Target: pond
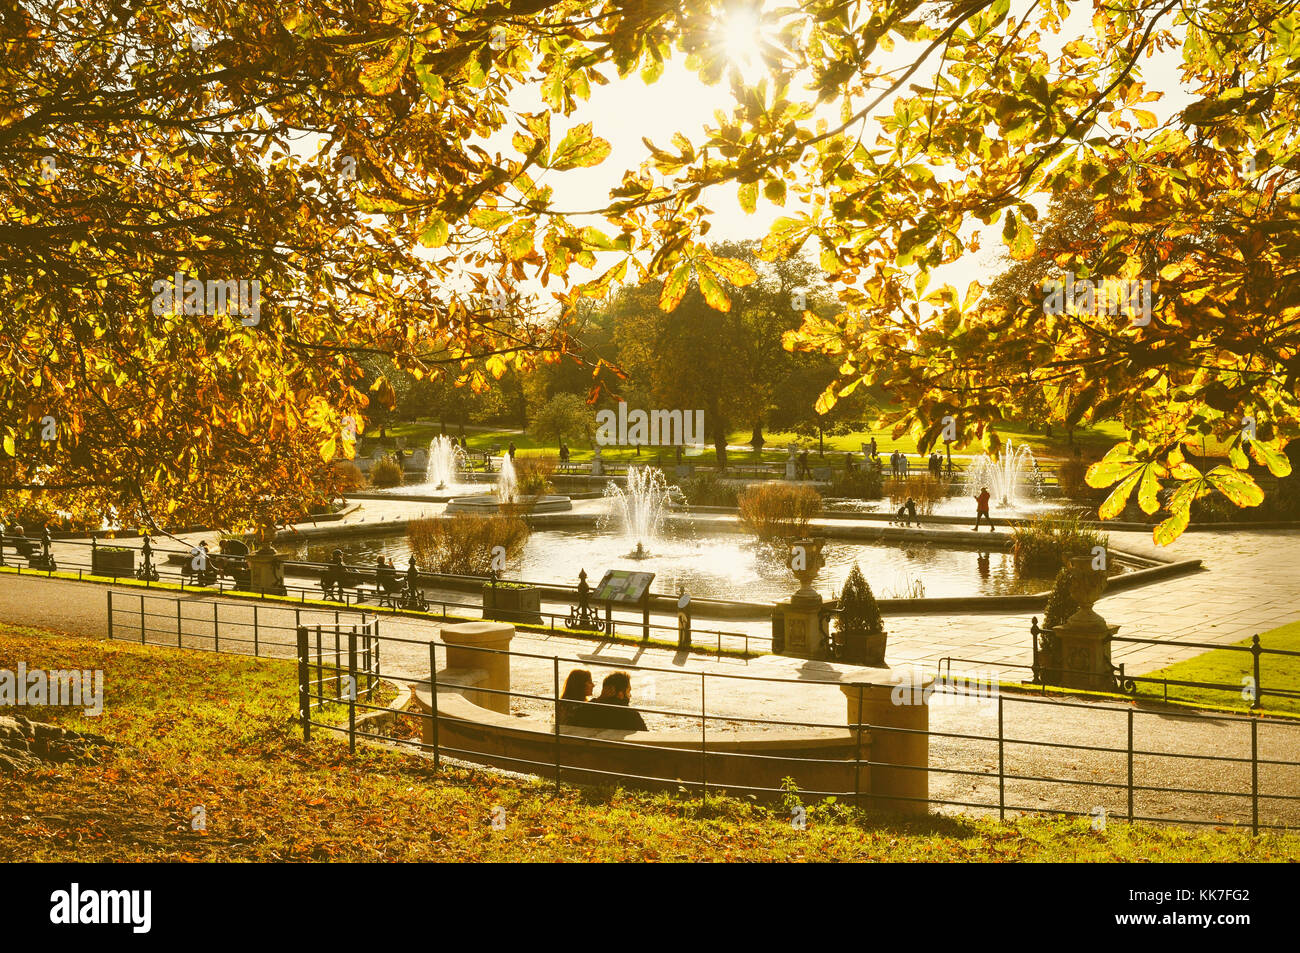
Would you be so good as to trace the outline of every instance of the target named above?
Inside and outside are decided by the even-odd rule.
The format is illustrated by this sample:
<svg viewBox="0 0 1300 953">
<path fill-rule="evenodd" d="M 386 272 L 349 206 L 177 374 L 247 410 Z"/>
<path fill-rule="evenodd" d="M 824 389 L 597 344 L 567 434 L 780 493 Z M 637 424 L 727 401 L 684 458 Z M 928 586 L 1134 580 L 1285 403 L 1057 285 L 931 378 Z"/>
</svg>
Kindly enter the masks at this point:
<svg viewBox="0 0 1300 953">
<path fill-rule="evenodd" d="M 652 591 L 675 596 L 680 586 L 693 596 L 769 604 L 789 597 L 798 586 L 785 561 L 788 550 L 736 533 L 655 540 L 646 559 L 635 559 L 624 536 L 592 530 L 534 530 L 519 561 L 502 577 L 542 583 L 576 585 L 579 569 L 585 569 L 594 584 L 608 568 L 656 572 Z M 813 584 L 826 598 L 839 591 L 855 560 L 878 598 L 979 596 L 1028 593 L 1050 589 L 1051 579 L 1018 579 L 1009 552 L 996 549 L 987 551 L 926 543 L 871 543 L 831 539 L 824 548 L 826 563 Z M 410 551 L 404 534 L 391 534 L 342 539 L 282 548 L 285 554 L 312 561 L 327 562 L 336 548 L 342 550 L 348 562 L 371 566 L 380 553 L 394 560 L 399 569 L 405 567 Z"/>
</svg>

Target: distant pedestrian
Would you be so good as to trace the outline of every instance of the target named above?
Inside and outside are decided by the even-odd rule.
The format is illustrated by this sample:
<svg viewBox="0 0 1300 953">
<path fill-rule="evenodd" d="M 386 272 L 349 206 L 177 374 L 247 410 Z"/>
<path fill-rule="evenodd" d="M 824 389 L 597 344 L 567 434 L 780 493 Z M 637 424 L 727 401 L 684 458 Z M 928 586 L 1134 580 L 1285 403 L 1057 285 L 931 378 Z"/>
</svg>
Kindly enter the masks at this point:
<svg viewBox="0 0 1300 953">
<path fill-rule="evenodd" d="M 990 532 L 994 531 L 994 525 L 989 511 L 989 507 L 991 496 L 987 488 L 984 486 L 978 496 L 974 497 L 977 504 L 977 517 L 974 531 L 978 531 L 982 519 L 988 521 Z"/>
<path fill-rule="evenodd" d="M 809 454 L 806 449 L 799 454 L 798 461 L 798 472 L 797 479 L 801 480 L 806 479 L 811 479 L 812 474 L 809 463 Z"/>
<path fill-rule="evenodd" d="M 873 436 L 870 442 L 869 447 L 869 455 L 873 457 L 877 456 L 877 442 L 875 437 Z"/>
<path fill-rule="evenodd" d="M 905 526 L 909 526 L 913 521 L 919 526 L 919 521 L 916 517 L 916 506 L 913 498 L 909 497 L 898 511 L 898 519 Z"/>
<path fill-rule="evenodd" d="M 516 453 L 516 447 L 514 443 L 510 441 L 507 451 L 508 455 L 512 462 L 514 461 Z"/>
</svg>

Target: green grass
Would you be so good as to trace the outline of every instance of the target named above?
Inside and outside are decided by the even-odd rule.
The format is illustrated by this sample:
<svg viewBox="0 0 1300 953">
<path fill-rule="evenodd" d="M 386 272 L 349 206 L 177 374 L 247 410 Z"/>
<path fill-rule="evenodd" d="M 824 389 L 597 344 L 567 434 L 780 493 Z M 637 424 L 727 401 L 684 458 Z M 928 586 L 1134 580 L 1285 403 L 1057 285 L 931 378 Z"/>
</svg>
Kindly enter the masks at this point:
<svg viewBox="0 0 1300 953">
<path fill-rule="evenodd" d="M 845 434 L 825 435 L 824 446 L 828 458 L 848 452 L 860 453 L 862 444 L 876 437 L 878 450 L 884 457 L 896 450 L 916 455 L 916 441 L 908 435 L 895 440 L 888 429 L 875 430 L 863 428 Z M 530 435 L 508 427 L 483 430 L 466 430 L 466 440 L 471 450 L 487 450 L 495 446 L 504 449 L 513 441 L 518 452 L 557 455 L 559 446 L 537 440 Z M 1039 426 L 1003 420 L 998 424 L 997 431 L 1018 444 L 1027 444 L 1040 456 L 1066 457 L 1073 453 L 1062 428 L 1057 427 L 1052 438 L 1044 437 Z M 748 450 L 729 453 L 729 462 L 738 465 L 757 462 L 775 463 L 786 461 L 785 445 L 798 445 L 816 453 L 819 445 L 815 436 L 778 431 L 764 431 L 766 446 L 759 456 Z M 1076 429 L 1074 442 L 1087 454 L 1099 456 L 1124 437 L 1124 430 L 1118 422 L 1106 422 L 1097 426 Z M 424 446 L 440 432 L 440 424 L 420 421 L 389 426 L 387 446 L 391 446 L 395 436 L 404 438 L 410 451 Z M 639 456 L 634 448 L 602 448 L 602 459 L 613 462 L 641 462 L 671 464 L 676 461 L 672 448 L 645 447 Z M 703 448 L 703 452 L 686 458 L 691 462 L 712 465 L 716 462 L 712 445 Z M 728 442 L 733 445 L 747 445 L 752 435 L 750 429 L 739 429 L 729 433 Z M 570 441 L 571 457 L 575 462 L 590 460 L 593 451 Z M 967 447 L 954 447 L 954 454 L 977 455 L 982 449 L 973 443 Z M 365 436 L 365 453 L 371 452 L 377 429 Z M 449 428 L 452 435 L 458 435 L 456 428 Z"/>
<path fill-rule="evenodd" d="M 1237 829 L 1184 829 L 1112 822 L 1101 833 L 1090 832 L 1088 819 L 1024 817 L 1005 822 L 937 817 L 907 820 L 864 814 L 840 804 L 809 807 L 807 830 L 793 829 L 786 809 L 718 795 L 708 798 L 566 788 L 556 797 L 547 783 L 505 778 L 485 771 L 447 767 L 435 776 L 431 760 L 410 753 L 362 745 L 352 757 L 341 739 L 323 732 L 305 745 L 296 721 L 294 664 L 68 637 L 57 633 L 0 624 L 0 667 L 12 669 L 19 658 L 34 668 L 99 668 L 105 671 L 105 709 L 98 719 L 67 709 L 23 709 L 26 716 L 104 735 L 116 744 L 94 761 L 44 768 L 20 777 L 0 776 L 0 861 L 243 861 L 324 860 L 375 861 L 866 861 L 1293 861 L 1300 856 L 1300 836 L 1250 833 Z M 506 810 L 506 829 L 493 831 L 489 818 L 497 805 Z M 193 808 L 203 806 L 207 830 L 192 830 Z"/>
<path fill-rule="evenodd" d="M 1243 695 L 1245 677 L 1253 677 L 1253 658 L 1251 653 L 1226 649 L 1213 650 L 1143 675 L 1149 678 L 1166 678 L 1171 680 L 1209 682 L 1236 687 L 1228 690 L 1209 689 L 1170 685 L 1167 696 L 1172 700 L 1243 711 L 1249 710 L 1250 700 Z M 1300 700 L 1266 694 L 1270 687 L 1300 690 L 1300 656 L 1282 656 L 1261 654 L 1259 683 L 1265 688 L 1260 700 L 1263 710 L 1300 714 Z M 1264 633 L 1259 637 L 1262 648 L 1300 652 L 1300 622 L 1294 622 Z M 1139 696 L 1165 697 L 1162 686 L 1139 682 Z M 1234 644 L 1249 647 L 1252 641 L 1248 639 Z"/>
</svg>

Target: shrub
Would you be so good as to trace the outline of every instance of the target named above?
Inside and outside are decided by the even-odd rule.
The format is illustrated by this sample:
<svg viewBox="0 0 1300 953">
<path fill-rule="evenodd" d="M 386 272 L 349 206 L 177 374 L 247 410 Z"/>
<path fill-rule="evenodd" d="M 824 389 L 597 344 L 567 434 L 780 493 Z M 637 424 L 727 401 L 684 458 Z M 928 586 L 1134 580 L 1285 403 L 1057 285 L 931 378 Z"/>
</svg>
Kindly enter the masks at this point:
<svg viewBox="0 0 1300 953">
<path fill-rule="evenodd" d="M 558 460 L 554 457 L 543 455 L 535 456 L 517 456 L 514 462 L 517 482 L 517 491 L 520 496 L 539 496 L 550 492 L 552 488 L 550 477 L 554 474 Z"/>
<path fill-rule="evenodd" d="M 1090 556 L 1095 546 L 1108 547 L 1108 536 L 1086 527 L 1078 514 L 1071 516 L 1039 516 L 1013 529 L 1013 559 L 1016 571 L 1020 576 L 1051 576 L 1063 568 L 1068 557 Z"/>
<path fill-rule="evenodd" d="M 735 484 L 722 480 L 715 471 L 699 471 L 695 476 L 681 482 L 680 486 L 684 499 L 689 505 L 704 506 L 719 506 L 732 507 L 737 506 L 739 489 Z"/>
<path fill-rule="evenodd" d="M 838 472 L 834 477 L 829 492 L 830 496 L 866 499 L 879 499 L 883 492 L 883 480 L 880 468 L 869 462 L 851 471 Z"/>
<path fill-rule="evenodd" d="M 458 514 L 451 517 L 420 518 L 409 522 L 407 534 L 411 550 L 422 571 L 467 575 L 485 575 L 489 572 L 495 547 L 500 546 L 505 550 L 507 560 L 517 559 L 526 544 L 530 532 L 527 522 L 517 517 Z"/>
<path fill-rule="evenodd" d="M 941 479 L 937 479 L 927 472 L 910 478 L 891 478 L 885 481 L 884 488 L 894 508 L 901 507 L 909 497 L 914 500 L 918 514 L 925 516 L 932 515 L 936 504 L 947 497 L 948 484 Z"/>
<path fill-rule="evenodd" d="M 1046 608 L 1043 627 L 1053 627 L 1062 624 L 1079 608 L 1069 591 L 1070 587 L 1071 570 L 1067 567 L 1061 569 L 1057 574 Z"/>
<path fill-rule="evenodd" d="M 1083 459 L 1077 457 L 1068 459 L 1060 464 L 1057 470 L 1057 482 L 1062 495 L 1071 498 L 1076 498 L 1087 495 L 1088 488 L 1085 481 L 1085 477 L 1088 465 Z"/>
<path fill-rule="evenodd" d="M 401 466 L 393 456 L 385 456 L 372 465 L 370 472 L 370 481 L 374 487 L 383 488 L 398 486 L 403 483 L 403 471 Z"/>
<path fill-rule="evenodd" d="M 348 460 L 335 461 L 333 466 L 334 474 L 334 488 L 337 492 L 344 493 L 352 492 L 360 489 L 364 486 L 365 478 L 360 468 L 355 462 Z"/>
<path fill-rule="evenodd" d="M 867 662 L 878 654 L 879 661 L 883 661 L 883 644 L 876 653 L 869 648 L 869 638 L 883 635 L 883 620 L 873 594 L 856 561 L 847 577 L 839 599 L 837 616 L 834 628 L 834 656 L 846 662 L 861 663 Z"/>
<path fill-rule="evenodd" d="M 766 482 L 748 486 L 738 494 L 737 503 L 742 521 L 761 539 L 790 538 L 805 535 L 810 521 L 822 507 L 822 497 L 811 487 L 778 482 Z"/>
</svg>

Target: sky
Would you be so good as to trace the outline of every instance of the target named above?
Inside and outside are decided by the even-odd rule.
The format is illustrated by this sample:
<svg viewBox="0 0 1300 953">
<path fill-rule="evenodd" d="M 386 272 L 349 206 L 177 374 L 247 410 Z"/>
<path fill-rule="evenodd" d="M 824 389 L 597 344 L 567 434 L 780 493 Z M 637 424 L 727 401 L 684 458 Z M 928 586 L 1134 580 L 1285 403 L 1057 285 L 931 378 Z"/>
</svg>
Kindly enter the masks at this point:
<svg viewBox="0 0 1300 953">
<path fill-rule="evenodd" d="M 677 53 L 657 82 L 648 86 L 635 72 L 622 80 L 610 69 L 608 86 L 593 86 L 591 98 L 568 117 L 552 116 L 552 142 L 558 142 L 570 126 L 591 121 L 595 134 L 609 141 L 612 154 L 598 167 L 548 174 L 543 181 L 553 188 L 556 209 L 599 208 L 609 203 L 608 190 L 621 181 L 624 170 L 636 168 L 648 155 L 642 136 L 665 147 L 678 130 L 695 143 L 702 141 L 705 124 L 715 123 L 714 111 L 731 112 L 732 97 L 727 79 L 710 87 L 684 67 L 684 54 Z M 708 241 L 761 239 L 775 219 L 801 209 L 793 194 L 783 209 L 759 196 L 756 212 L 747 215 L 738 204 L 734 183 L 706 190 L 701 201 L 713 211 Z M 973 220 L 962 237 L 981 231 L 981 249 L 936 270 L 930 288 L 950 283 L 963 292 L 971 280 L 987 281 L 1007 266 L 1002 260 L 1001 222 L 988 226 Z M 1176 49 L 1152 56 L 1141 68 L 1148 87 L 1163 94 L 1160 101 L 1143 106 L 1155 112 L 1162 123 L 1196 97 L 1181 88 L 1177 67 L 1181 53 Z M 754 19 L 743 6 L 734 20 L 719 25 L 719 35 L 748 82 L 756 81 L 763 73 L 748 57 L 753 47 Z M 1040 45 L 1052 55 L 1069 40 L 1092 36 L 1093 3 L 1086 0 L 1072 4 L 1072 12 L 1060 35 L 1044 34 Z M 536 85 L 518 87 L 509 100 L 518 110 L 534 112 L 545 108 Z M 872 62 L 888 68 L 912 60 L 921 45 L 899 43 L 891 55 L 879 51 Z M 617 261 L 617 256 L 605 253 L 594 270 L 571 269 L 575 282 L 597 275 Z M 508 128 L 488 141 L 488 150 L 514 153 L 509 141 L 514 129 Z M 822 114 L 837 125 L 838 103 L 824 104 Z M 879 133 L 874 123 L 869 123 L 862 140 L 870 145 Z M 1012 17 L 1029 7 L 1025 0 L 1012 3 Z M 913 81 L 924 84 L 933 65 L 919 71 Z M 888 100 L 878 107 L 877 114 L 888 114 L 893 106 Z M 526 293 L 544 291 L 534 282 L 520 289 Z M 601 227 L 603 220 L 595 217 L 583 223 Z M 1041 210 L 1047 206 L 1045 197 L 1034 200 Z M 928 62 L 938 64 L 937 54 Z"/>
</svg>

